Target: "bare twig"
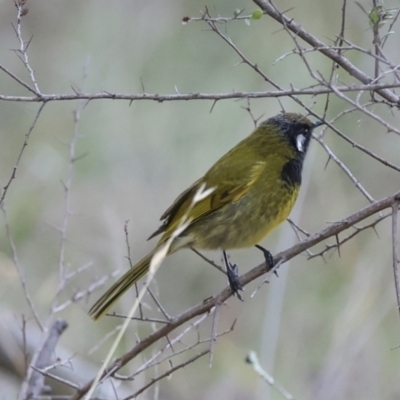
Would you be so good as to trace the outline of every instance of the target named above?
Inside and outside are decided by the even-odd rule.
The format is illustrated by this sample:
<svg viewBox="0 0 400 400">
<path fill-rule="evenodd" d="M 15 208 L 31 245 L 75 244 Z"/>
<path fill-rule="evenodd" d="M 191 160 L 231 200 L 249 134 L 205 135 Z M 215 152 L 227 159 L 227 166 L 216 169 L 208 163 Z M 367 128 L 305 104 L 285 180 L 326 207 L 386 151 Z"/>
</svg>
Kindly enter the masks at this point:
<svg viewBox="0 0 400 400">
<path fill-rule="evenodd" d="M 319 40 L 308 32 L 299 24 L 292 19 L 286 16 L 278 10 L 271 0 L 254 0 L 255 3 L 267 14 L 278 22 L 285 26 L 297 36 L 335 62 L 352 76 L 364 84 L 369 84 L 373 79 L 358 68 L 342 55 L 335 51 L 326 48 L 326 44 Z M 399 105 L 399 97 L 392 92 L 386 89 L 379 89 L 375 91 L 391 104 L 396 107 Z"/>
<path fill-rule="evenodd" d="M 226 271 L 221 267 L 213 261 L 204 256 L 202 253 L 197 250 L 193 248 L 191 250 L 195 253 L 201 258 L 209 264 L 215 268 L 219 271 L 225 274 L 226 276 Z"/>
<path fill-rule="evenodd" d="M 66 322 L 58 318 L 53 324 L 49 332 L 45 342 L 34 364 L 35 370 L 31 374 L 31 375 L 24 399 L 34 399 L 41 394 L 44 387 L 44 375 L 39 371 L 44 368 L 47 367 L 54 352 L 59 339 L 62 334 L 68 326 Z"/>
<path fill-rule="evenodd" d="M 128 379 L 132 379 L 140 373 L 154 365 L 156 360 L 168 349 L 174 344 L 180 341 L 185 336 L 194 329 L 196 329 L 207 319 L 208 315 L 204 314 L 194 322 L 187 327 L 179 334 L 174 338 L 166 345 L 164 347 L 154 354 L 140 367 L 136 371 L 135 373 L 128 377 Z"/>
<path fill-rule="evenodd" d="M 54 374 L 48 372 L 42 369 L 32 366 L 32 368 L 40 374 L 46 377 L 48 377 L 73 389 L 78 390 L 80 386 L 66 379 L 60 377 Z M 34 398 L 36 399 L 39 397 L 37 396 Z M 53 396 L 50 397 L 53 399 Z"/>
<path fill-rule="evenodd" d="M 217 304 L 215 308 L 214 309 L 214 314 L 213 318 L 211 335 L 210 340 L 210 344 L 209 351 L 210 355 L 209 360 L 209 367 L 212 367 L 213 358 L 214 350 L 215 345 L 218 334 L 217 332 L 218 326 L 219 314 L 221 305 Z"/>
<path fill-rule="evenodd" d="M 42 333 L 44 329 L 42 322 L 41 322 L 36 310 L 34 304 L 27 287 L 25 276 L 23 269 L 20 263 L 16 247 L 14 241 L 12 237 L 8 216 L 4 203 L 0 207 L 1 208 L 5 222 L 6 233 L 8 242 L 11 248 L 13 256 L 13 260 L 16 268 L 23 291 L 26 300 L 34 318 Z"/>
<path fill-rule="evenodd" d="M 258 358 L 255 352 L 251 351 L 246 358 L 246 362 L 251 365 L 256 373 L 266 382 L 272 387 L 282 394 L 285 399 L 290 400 L 294 400 L 294 397 L 285 389 L 281 386 L 276 383 L 273 377 L 266 372 L 262 367 L 259 362 Z"/>
<path fill-rule="evenodd" d="M 58 287 L 52 303 L 50 315 L 52 315 L 57 312 L 59 299 L 60 295 L 64 289 L 68 279 L 65 269 L 65 258 L 67 238 L 67 234 L 69 223 L 72 213 L 70 206 L 71 200 L 71 191 L 75 162 L 81 158 L 76 156 L 76 147 L 79 137 L 79 123 L 82 112 L 89 101 L 80 101 L 77 105 L 73 113 L 74 131 L 69 146 L 69 161 L 66 181 L 63 182 L 64 194 L 64 209 L 62 223 L 59 229 L 60 235 L 60 244 L 58 262 Z M 83 69 L 82 85 L 84 83 L 87 76 L 88 60 Z M 83 292 L 82 297 L 86 294 Z"/>
<path fill-rule="evenodd" d="M 371 204 L 374 200 L 373 198 L 367 191 L 363 186 L 357 179 L 350 170 L 333 152 L 325 143 L 325 142 L 318 137 L 314 135 L 314 139 L 322 146 L 327 153 L 330 159 L 334 160 L 339 167 L 341 168 L 354 184 L 367 199 Z"/>
<path fill-rule="evenodd" d="M 310 236 L 310 237 L 286 250 L 274 256 L 275 266 L 266 275 L 266 280 L 275 271 L 277 266 L 281 264 L 282 260 L 287 261 L 306 250 L 328 238 L 336 235 L 372 215 L 390 207 L 395 204 L 400 196 L 400 191 L 375 202 L 347 217 Z M 214 307 L 218 304 L 223 304 L 232 294 L 230 287 L 226 287 L 225 289 L 195 306 L 187 310 L 171 320 L 170 324 L 165 325 L 141 341 L 121 357 L 113 362 L 108 369 L 108 373 L 103 373 L 102 378 L 117 371 L 143 351 L 161 338 L 164 337 L 181 325 L 195 317 L 209 312 Z M 266 266 L 263 262 L 240 277 L 240 282 L 242 286 L 265 274 L 266 272 Z M 80 399 L 88 392 L 94 381 L 90 381 L 83 386 L 70 400 L 76 400 Z"/>
<path fill-rule="evenodd" d="M 398 228 L 397 230 L 398 222 L 398 210 L 400 202 L 400 197 L 398 201 L 393 204 L 392 209 L 392 245 L 393 263 L 393 267 L 395 286 L 396 291 L 397 307 L 400 314 L 400 280 L 399 265 L 398 244 L 399 246 L 398 239 Z"/>
<path fill-rule="evenodd" d="M 158 318 L 142 317 L 138 316 L 140 317 L 132 317 L 131 319 L 135 321 L 149 322 L 152 323 L 168 324 L 169 323 L 167 320 Z M 112 317 L 114 317 L 126 319 L 126 315 L 124 315 L 113 312 L 114 313 L 108 313 L 107 316 Z"/>
<path fill-rule="evenodd" d="M 91 395 L 94 391 L 98 383 L 105 377 L 114 373 L 118 368 L 114 365 L 109 369 L 107 371 L 107 366 L 111 359 L 123 335 L 127 328 L 129 323 L 148 288 L 160 266 L 168 254 L 173 241 L 188 227 L 191 221 L 189 214 L 194 205 L 211 194 L 216 188 L 207 188 L 204 184 L 200 186 L 186 212 L 181 218 L 177 228 L 172 232 L 170 236 L 157 250 L 152 257 L 147 278 L 128 315 L 122 327 L 108 353 L 95 379 L 91 383 L 88 389 L 86 399 L 90 399 Z M 173 325 L 173 320 L 171 320 L 169 325 Z M 163 336 L 167 337 L 168 333 Z"/>
<path fill-rule="evenodd" d="M 133 394 L 129 396 L 124 398 L 123 400 L 127 400 L 136 398 L 138 395 L 142 393 L 157 382 L 163 379 L 164 378 L 169 376 L 174 372 L 196 361 L 196 360 L 209 353 L 209 349 L 207 349 L 202 351 L 202 352 L 186 361 L 168 370 L 168 371 L 157 377 L 152 379 L 149 383 Z"/>
<path fill-rule="evenodd" d="M 315 258 L 321 256 L 323 257 L 329 250 L 333 249 L 337 249 L 363 231 L 369 229 L 373 229 L 376 233 L 376 228 L 377 224 L 390 216 L 392 214 L 388 213 L 387 214 L 381 215 L 375 220 L 371 223 L 361 227 L 353 226 L 354 232 L 353 232 L 339 242 L 335 242 L 334 244 L 326 244 L 324 249 L 319 252 L 309 255 L 308 259 Z"/>
<path fill-rule="evenodd" d="M 170 315 L 168 313 L 157 298 L 153 292 L 150 287 L 147 290 L 153 300 L 156 304 L 159 310 L 164 316 L 167 322 L 169 322 L 171 319 Z"/>
<path fill-rule="evenodd" d="M 168 361 L 171 366 L 172 362 L 171 359 L 177 356 L 188 352 L 192 350 L 202 344 L 211 342 L 211 337 L 206 339 L 202 339 L 198 338 L 196 342 L 180 350 L 166 356 L 160 359 L 159 357 L 165 352 L 166 348 L 159 352 L 158 352 L 156 357 L 151 358 L 152 362 L 148 361 L 133 374 L 129 376 L 122 376 L 115 373 L 113 376 L 114 379 L 125 381 L 131 381 L 135 379 L 139 374 L 153 367 L 158 366 L 167 361 Z M 234 328 L 236 321 L 236 319 L 229 329 L 217 334 L 216 339 L 232 332 Z M 187 334 L 188 330 L 183 334 L 179 335 L 180 339 L 174 338 L 171 342 L 171 344 L 180 341 L 183 336 Z M 195 328 L 198 329 L 198 326 Z M 170 345 L 167 346 L 170 348 Z"/>
<path fill-rule="evenodd" d="M 108 99 L 110 100 L 141 101 L 154 101 L 159 103 L 170 101 L 203 100 L 210 100 L 245 99 L 275 98 L 293 96 L 315 96 L 328 94 L 333 92 L 332 88 L 326 87 L 317 88 L 316 87 L 299 89 L 294 88 L 288 89 L 279 88 L 279 90 L 258 92 L 244 92 L 236 91 L 228 93 L 199 93 L 199 92 L 183 94 L 168 94 L 146 93 L 134 94 L 112 93 L 105 91 L 98 93 L 85 93 L 77 92 L 73 94 L 42 94 L 39 96 L 24 96 L 0 95 L 0 100 L 12 102 L 37 102 L 41 103 L 45 102 L 62 101 L 87 100 L 91 101 Z M 337 86 L 335 89 L 341 92 L 377 91 L 399 88 L 400 83 L 371 83 Z"/>
<path fill-rule="evenodd" d="M 44 108 L 46 104 L 46 102 L 42 103 L 37 112 L 33 122 L 25 136 L 25 138 L 20 151 L 17 157 L 17 159 L 14 165 L 13 170 L 9 179 L 6 185 L 4 186 L 2 194 L 0 200 L 0 206 L 2 206 L 6 195 L 9 188 L 13 180 L 15 179 L 18 167 L 21 159 L 26 147 L 27 147 L 30 136 L 32 132 L 35 127 L 40 115 Z"/>
<path fill-rule="evenodd" d="M 17 13 L 17 26 L 15 30 L 20 46 L 18 51 L 21 55 L 21 59 L 28 72 L 35 89 L 37 95 L 40 95 L 41 93 L 36 80 L 34 72 L 29 62 L 29 57 L 27 51 L 30 41 L 25 42 L 22 36 L 22 17 L 27 14 L 27 9 L 25 6 L 25 1 L 16 1 Z"/>
<path fill-rule="evenodd" d="M 1 65 L 0 66 L 0 70 L 2 70 L 3 71 L 18 83 L 33 93 L 36 93 L 34 89 L 33 89 L 24 81 L 18 77 L 13 73 L 10 71 L 5 67 Z"/>
</svg>

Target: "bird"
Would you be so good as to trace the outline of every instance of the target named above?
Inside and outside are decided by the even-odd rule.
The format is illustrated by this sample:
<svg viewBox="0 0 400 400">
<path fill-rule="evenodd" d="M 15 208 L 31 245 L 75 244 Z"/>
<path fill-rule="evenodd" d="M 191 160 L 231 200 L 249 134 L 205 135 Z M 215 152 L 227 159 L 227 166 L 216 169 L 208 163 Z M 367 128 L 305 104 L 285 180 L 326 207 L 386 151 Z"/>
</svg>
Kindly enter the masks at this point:
<svg viewBox="0 0 400 400">
<path fill-rule="evenodd" d="M 148 239 L 162 235 L 154 249 L 129 270 L 99 298 L 89 311 L 89 315 L 96 321 L 103 316 L 110 308 L 130 287 L 147 273 L 153 256 L 167 240 L 173 238 L 167 254 L 171 254 L 183 248 L 192 248 L 198 250 L 222 250 L 228 277 L 232 292 L 237 294 L 242 289 L 237 273 L 237 265 L 232 265 L 228 260 L 225 250 L 255 247 L 263 251 L 268 269 L 273 267 L 272 253 L 257 244 L 280 224 L 287 219 L 297 199 L 302 179 L 302 168 L 312 135 L 314 129 L 323 124 L 322 120 L 313 122 L 302 114 L 283 112 L 261 122 L 252 133 L 240 142 L 217 161 L 203 176 L 182 192 L 160 218 L 162 224 Z M 202 187 L 210 193 L 193 205 L 193 199 Z M 181 224 L 182 218 L 188 218 L 187 226 L 177 235 L 173 234 Z"/>
</svg>

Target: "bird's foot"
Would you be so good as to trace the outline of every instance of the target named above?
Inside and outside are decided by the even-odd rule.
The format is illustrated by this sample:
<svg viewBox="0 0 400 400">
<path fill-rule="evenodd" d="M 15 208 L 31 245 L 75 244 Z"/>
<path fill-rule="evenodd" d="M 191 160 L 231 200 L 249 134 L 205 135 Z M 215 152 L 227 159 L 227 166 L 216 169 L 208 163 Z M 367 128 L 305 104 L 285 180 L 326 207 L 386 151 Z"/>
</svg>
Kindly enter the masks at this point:
<svg viewBox="0 0 400 400">
<path fill-rule="evenodd" d="M 244 291 L 244 289 L 240 282 L 238 272 L 238 265 L 236 264 L 231 264 L 229 260 L 225 251 L 223 251 L 224 258 L 224 262 L 226 267 L 228 280 L 232 293 L 238 297 L 241 301 L 244 301 L 239 291 Z"/>
<path fill-rule="evenodd" d="M 270 251 L 259 245 L 256 245 L 254 246 L 263 252 L 266 264 L 267 271 L 266 272 L 270 271 L 274 266 L 274 259 Z M 276 270 L 274 272 L 277 277 L 278 277 L 278 274 Z"/>
</svg>

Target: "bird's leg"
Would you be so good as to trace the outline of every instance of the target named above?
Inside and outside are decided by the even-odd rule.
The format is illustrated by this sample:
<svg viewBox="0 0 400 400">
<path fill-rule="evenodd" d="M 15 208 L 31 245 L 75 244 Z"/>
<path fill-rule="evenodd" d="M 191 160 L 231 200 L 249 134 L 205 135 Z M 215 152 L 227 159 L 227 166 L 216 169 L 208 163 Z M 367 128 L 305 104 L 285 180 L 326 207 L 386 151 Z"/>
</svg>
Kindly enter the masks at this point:
<svg viewBox="0 0 400 400">
<path fill-rule="evenodd" d="M 265 260 L 267 269 L 267 272 L 271 270 L 274 266 L 274 259 L 270 251 L 259 245 L 255 245 L 255 247 L 262 251 L 264 255 Z M 278 275 L 276 269 L 274 272 L 277 277 Z"/>
<path fill-rule="evenodd" d="M 236 264 L 231 264 L 228 259 L 228 257 L 225 251 L 223 251 L 224 261 L 225 267 L 226 267 L 229 284 L 232 292 L 235 295 L 242 301 L 243 301 L 243 299 L 239 292 L 239 290 L 243 291 L 244 289 L 241 284 L 239 280 L 238 271 L 238 265 Z"/>
</svg>

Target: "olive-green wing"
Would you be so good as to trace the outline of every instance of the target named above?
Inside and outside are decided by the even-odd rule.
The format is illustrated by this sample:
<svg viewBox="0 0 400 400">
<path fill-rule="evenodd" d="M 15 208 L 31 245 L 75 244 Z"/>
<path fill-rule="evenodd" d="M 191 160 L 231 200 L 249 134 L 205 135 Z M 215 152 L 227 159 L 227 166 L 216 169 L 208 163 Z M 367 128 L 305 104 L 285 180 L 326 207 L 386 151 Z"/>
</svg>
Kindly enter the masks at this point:
<svg viewBox="0 0 400 400">
<path fill-rule="evenodd" d="M 161 218 L 164 222 L 162 226 L 155 232 L 151 235 L 149 239 L 161 233 L 164 233 L 159 242 L 161 243 L 168 239 L 173 231 L 177 228 L 181 220 L 184 215 L 191 220 L 191 223 L 217 210 L 226 204 L 237 201 L 245 195 L 258 178 L 265 167 L 265 162 L 257 162 L 247 169 L 246 173 L 243 171 L 238 171 L 239 173 L 232 178 L 217 185 L 213 182 L 214 179 L 207 179 L 208 175 L 194 183 L 191 187 L 184 191 L 166 211 Z M 193 199 L 202 184 L 205 184 L 205 190 L 213 188 L 214 189 L 211 194 L 193 205 Z M 213 176 L 216 181 L 220 181 L 217 177 Z M 219 171 L 223 177 L 224 175 L 223 171 Z"/>
</svg>

